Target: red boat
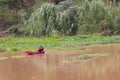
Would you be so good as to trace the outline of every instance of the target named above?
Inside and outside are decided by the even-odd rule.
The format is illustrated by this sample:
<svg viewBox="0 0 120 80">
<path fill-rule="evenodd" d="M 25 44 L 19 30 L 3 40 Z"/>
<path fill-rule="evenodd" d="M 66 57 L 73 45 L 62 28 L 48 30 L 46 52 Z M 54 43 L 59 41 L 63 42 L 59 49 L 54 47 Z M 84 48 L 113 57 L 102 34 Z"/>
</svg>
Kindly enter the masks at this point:
<svg viewBox="0 0 120 80">
<path fill-rule="evenodd" d="M 43 53 L 35 52 L 27 50 L 28 51 L 23 52 L 29 55 L 33 55 L 40 54 L 45 54 Z"/>
<path fill-rule="evenodd" d="M 25 53 L 29 55 L 33 55 L 40 54 L 45 54 L 44 47 L 42 46 L 41 45 L 37 51 L 33 51 L 27 50 L 23 53 Z"/>
</svg>

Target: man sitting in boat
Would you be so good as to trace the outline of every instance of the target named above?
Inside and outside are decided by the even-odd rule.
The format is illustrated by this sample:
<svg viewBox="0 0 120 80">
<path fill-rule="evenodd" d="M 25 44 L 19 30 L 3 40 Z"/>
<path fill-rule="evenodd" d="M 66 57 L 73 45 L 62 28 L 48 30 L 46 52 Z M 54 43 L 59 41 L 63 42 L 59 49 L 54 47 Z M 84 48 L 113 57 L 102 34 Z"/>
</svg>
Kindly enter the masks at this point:
<svg viewBox="0 0 120 80">
<path fill-rule="evenodd" d="M 30 50 L 25 51 L 26 54 L 31 55 L 40 54 L 44 54 L 45 53 L 44 48 L 41 44 L 37 51 L 33 52 L 35 51 L 28 51 Z"/>
<path fill-rule="evenodd" d="M 38 54 L 44 54 L 45 53 L 44 48 L 41 44 L 38 50 L 37 49 Z"/>
</svg>

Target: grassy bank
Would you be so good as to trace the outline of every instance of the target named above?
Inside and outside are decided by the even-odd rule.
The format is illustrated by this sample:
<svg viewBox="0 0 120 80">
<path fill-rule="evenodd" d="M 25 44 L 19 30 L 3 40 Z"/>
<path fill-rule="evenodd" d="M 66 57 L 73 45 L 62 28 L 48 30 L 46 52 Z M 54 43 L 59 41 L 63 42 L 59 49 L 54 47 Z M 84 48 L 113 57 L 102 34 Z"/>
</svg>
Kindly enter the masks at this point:
<svg viewBox="0 0 120 80">
<path fill-rule="evenodd" d="M 49 50 L 54 49 L 58 50 L 56 49 L 65 49 L 63 50 L 68 49 L 68 50 L 71 49 L 75 49 L 76 47 L 77 45 L 77 47 L 85 45 L 96 44 L 104 44 L 113 43 L 120 42 L 120 36 L 110 36 L 104 37 L 106 36 L 92 35 L 80 35 L 78 36 L 65 36 L 61 37 L 59 36 L 55 36 L 47 38 L 16 38 L 12 37 L 8 38 L 0 38 L 0 52 L 6 52 L 19 51 L 23 51 L 28 49 L 31 50 L 36 50 L 39 46 L 40 45 L 42 44 L 45 48 L 45 49 Z"/>
<path fill-rule="evenodd" d="M 70 58 L 73 60 L 79 60 L 88 59 L 92 58 L 105 56 L 109 54 L 106 53 L 97 53 L 93 54 L 83 54 L 78 56 L 72 57 Z"/>
</svg>

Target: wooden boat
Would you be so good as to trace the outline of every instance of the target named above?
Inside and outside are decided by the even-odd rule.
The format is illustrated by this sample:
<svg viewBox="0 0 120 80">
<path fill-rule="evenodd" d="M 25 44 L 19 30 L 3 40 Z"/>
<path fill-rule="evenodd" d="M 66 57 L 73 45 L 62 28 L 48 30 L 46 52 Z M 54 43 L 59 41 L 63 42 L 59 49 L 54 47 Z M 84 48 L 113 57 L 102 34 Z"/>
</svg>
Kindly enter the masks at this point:
<svg viewBox="0 0 120 80">
<path fill-rule="evenodd" d="M 27 50 L 23 53 L 25 53 L 29 55 L 34 55 L 41 54 L 45 54 L 45 52 L 43 50 L 42 52 L 34 51 Z"/>
</svg>

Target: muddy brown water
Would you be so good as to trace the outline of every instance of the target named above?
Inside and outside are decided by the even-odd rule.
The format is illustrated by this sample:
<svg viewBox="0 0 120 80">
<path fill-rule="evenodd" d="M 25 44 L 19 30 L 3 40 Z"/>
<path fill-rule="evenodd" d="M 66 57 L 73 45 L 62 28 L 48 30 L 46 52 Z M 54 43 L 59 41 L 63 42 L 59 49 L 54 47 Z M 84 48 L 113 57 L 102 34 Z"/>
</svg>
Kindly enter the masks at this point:
<svg viewBox="0 0 120 80">
<path fill-rule="evenodd" d="M 116 44 L 100 45 L 85 46 L 80 48 L 84 48 L 85 49 L 81 49 L 72 51 L 48 51 L 46 55 L 41 56 L 41 55 L 30 56 L 25 55 L 21 52 L 17 53 L 0 53 L 0 56 L 5 57 L 7 57 L 0 60 L 0 80 L 120 80 L 120 43 Z M 70 57 L 76 56 L 85 53 L 109 53 L 109 55 L 102 57 L 93 58 L 89 59 L 73 61 Z M 14 55 L 22 55 L 22 57 L 11 57 Z"/>
</svg>

